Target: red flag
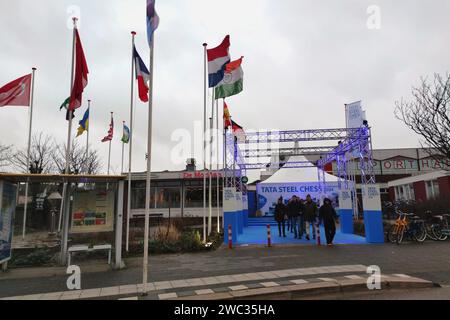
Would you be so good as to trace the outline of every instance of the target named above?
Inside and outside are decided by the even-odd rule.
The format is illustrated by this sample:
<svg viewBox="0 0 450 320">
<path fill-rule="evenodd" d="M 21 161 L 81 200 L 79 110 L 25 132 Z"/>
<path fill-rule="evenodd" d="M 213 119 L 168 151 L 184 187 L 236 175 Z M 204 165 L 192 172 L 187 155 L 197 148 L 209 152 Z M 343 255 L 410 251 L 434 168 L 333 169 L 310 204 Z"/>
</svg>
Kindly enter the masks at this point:
<svg viewBox="0 0 450 320">
<path fill-rule="evenodd" d="M 233 133 L 238 134 L 245 134 L 244 129 L 243 131 L 243 127 L 242 127 L 232 120 L 231 119 L 231 124 Z"/>
<path fill-rule="evenodd" d="M 232 125 L 231 122 L 231 118 L 228 107 L 225 101 L 224 102 L 224 107 L 223 105 L 224 113 L 223 117 L 224 121 L 224 128 L 226 129 Z"/>
<path fill-rule="evenodd" d="M 110 126 L 108 131 L 108 135 L 102 139 L 102 142 L 105 142 L 112 141 L 113 137 L 114 128 L 114 124 L 113 117 L 111 117 L 111 121 Z"/>
<path fill-rule="evenodd" d="M 29 74 L 13 81 L 0 88 L 0 107 L 9 106 L 30 106 L 31 86 L 32 74 Z"/>
<path fill-rule="evenodd" d="M 89 72 L 84 53 L 81 41 L 79 35 L 77 28 L 75 31 L 76 35 L 76 48 L 75 50 L 76 54 L 75 65 L 75 76 L 72 90 L 71 94 L 69 107 L 68 111 L 73 111 L 78 108 L 82 106 L 82 94 L 84 90 L 88 83 L 88 74 Z"/>
</svg>

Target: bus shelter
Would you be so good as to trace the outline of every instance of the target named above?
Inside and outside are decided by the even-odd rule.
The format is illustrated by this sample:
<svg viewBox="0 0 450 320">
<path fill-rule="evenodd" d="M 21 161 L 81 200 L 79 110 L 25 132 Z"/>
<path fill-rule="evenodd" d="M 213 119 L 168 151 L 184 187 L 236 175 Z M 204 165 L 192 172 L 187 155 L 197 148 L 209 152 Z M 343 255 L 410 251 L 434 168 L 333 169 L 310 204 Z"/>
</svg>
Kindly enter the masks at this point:
<svg viewBox="0 0 450 320">
<path fill-rule="evenodd" d="M 108 262 L 116 269 L 123 267 L 122 256 L 122 234 L 123 212 L 124 184 L 125 176 L 29 174 L 18 174 L 0 173 L 0 263 L 6 268 L 14 250 L 24 247 L 52 246 L 59 248 L 59 262 L 63 265 L 69 264 L 72 253 L 84 251 L 88 252 L 104 250 L 108 255 Z M 30 191 L 26 199 L 23 191 L 27 183 Z"/>
</svg>

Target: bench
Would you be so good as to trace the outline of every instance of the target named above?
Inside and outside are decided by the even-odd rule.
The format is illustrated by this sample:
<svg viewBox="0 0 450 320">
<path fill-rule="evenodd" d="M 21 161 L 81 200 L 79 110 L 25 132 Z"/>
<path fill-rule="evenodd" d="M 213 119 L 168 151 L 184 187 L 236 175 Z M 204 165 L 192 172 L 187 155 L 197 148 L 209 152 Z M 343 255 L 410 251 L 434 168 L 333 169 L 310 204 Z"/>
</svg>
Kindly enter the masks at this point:
<svg viewBox="0 0 450 320">
<path fill-rule="evenodd" d="M 70 267 L 71 263 L 72 255 L 73 254 L 77 252 L 85 252 L 104 251 L 108 251 L 108 263 L 110 266 L 111 262 L 112 245 L 108 244 L 103 244 L 105 245 L 96 245 L 92 247 L 90 247 L 87 245 L 78 245 L 72 246 L 68 248 L 68 264 Z"/>
</svg>

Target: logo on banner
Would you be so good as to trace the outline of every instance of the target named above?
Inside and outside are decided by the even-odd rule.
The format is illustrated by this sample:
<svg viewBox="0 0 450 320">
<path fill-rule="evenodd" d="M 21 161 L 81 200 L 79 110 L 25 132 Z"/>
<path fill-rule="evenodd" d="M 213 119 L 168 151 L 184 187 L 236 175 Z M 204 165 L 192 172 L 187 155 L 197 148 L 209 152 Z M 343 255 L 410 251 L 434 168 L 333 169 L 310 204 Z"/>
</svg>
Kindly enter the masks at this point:
<svg viewBox="0 0 450 320">
<path fill-rule="evenodd" d="M 351 199 L 351 196 L 349 191 L 342 191 L 342 200 L 346 201 L 347 200 Z"/>
</svg>

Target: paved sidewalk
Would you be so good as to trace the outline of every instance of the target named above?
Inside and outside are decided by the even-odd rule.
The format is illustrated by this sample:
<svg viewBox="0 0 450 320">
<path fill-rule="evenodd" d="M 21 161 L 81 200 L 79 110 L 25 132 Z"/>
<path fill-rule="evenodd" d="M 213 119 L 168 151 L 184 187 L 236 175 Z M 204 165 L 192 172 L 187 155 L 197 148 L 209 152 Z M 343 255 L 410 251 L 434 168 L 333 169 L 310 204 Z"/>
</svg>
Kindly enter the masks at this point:
<svg viewBox="0 0 450 320">
<path fill-rule="evenodd" d="M 320 288 L 322 283 L 327 283 L 331 287 L 347 283 L 352 284 L 361 284 L 365 286 L 367 279 L 367 267 L 363 265 L 340 265 L 311 268 L 300 268 L 241 274 L 221 275 L 221 276 L 154 282 L 148 284 L 149 294 L 143 298 L 138 295 L 142 292 L 142 285 L 130 285 L 82 290 L 54 292 L 20 296 L 7 297 L 0 300 L 67 300 L 90 299 L 134 299 L 157 300 L 180 299 L 186 298 L 190 299 L 206 297 L 208 294 L 211 298 L 223 296 L 227 294 L 231 295 L 237 292 L 245 292 L 251 289 L 276 288 L 286 286 L 305 285 L 304 289 L 315 287 Z M 412 277 L 402 274 L 389 276 L 396 281 L 407 281 Z"/>
<path fill-rule="evenodd" d="M 191 254 L 181 254 L 150 256 L 149 261 L 149 281 L 158 282 L 219 276 L 223 275 L 252 273 L 301 268 L 308 268 L 320 266 L 353 265 L 379 265 L 383 274 L 398 274 L 402 273 L 434 282 L 443 285 L 450 284 L 450 242 L 436 242 L 428 241 L 422 244 L 410 243 L 398 246 L 390 244 L 374 245 L 340 245 L 332 247 L 277 245 L 271 248 L 266 248 L 262 246 L 254 247 L 242 247 L 230 250 L 223 247 L 216 251 Z M 54 268 L 50 273 L 41 268 L 33 269 L 13 270 L 7 274 L 0 273 L 0 297 L 5 297 L 66 291 L 67 277 L 64 268 Z M 127 269 L 118 271 L 104 270 L 95 270 L 95 264 L 81 264 L 83 289 L 93 289 L 105 287 L 114 287 L 140 283 L 142 279 L 142 258 L 126 258 Z M 97 267 L 108 268 L 105 262 L 100 260 Z M 33 275 L 23 278 L 24 273 L 29 273 Z"/>
</svg>

